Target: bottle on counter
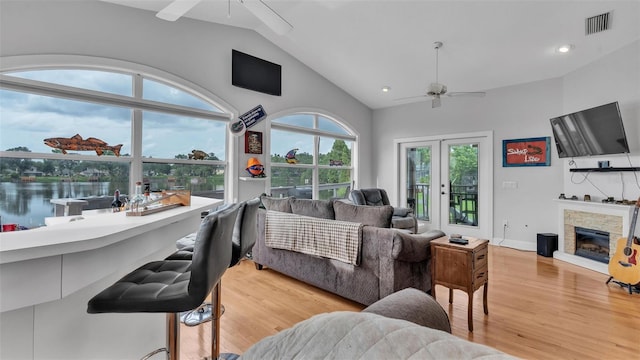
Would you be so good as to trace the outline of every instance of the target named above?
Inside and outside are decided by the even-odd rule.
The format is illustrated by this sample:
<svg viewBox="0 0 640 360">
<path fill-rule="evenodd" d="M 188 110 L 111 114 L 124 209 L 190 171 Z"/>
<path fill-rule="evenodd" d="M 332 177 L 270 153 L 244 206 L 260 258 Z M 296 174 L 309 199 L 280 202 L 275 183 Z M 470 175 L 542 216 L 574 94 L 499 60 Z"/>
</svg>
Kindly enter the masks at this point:
<svg viewBox="0 0 640 360">
<path fill-rule="evenodd" d="M 131 199 L 130 204 L 130 209 L 133 211 L 138 211 L 140 210 L 140 206 L 145 200 L 145 199 L 142 193 L 142 182 L 138 181 L 135 186 L 135 192 L 134 197 Z"/>
<path fill-rule="evenodd" d="M 113 211 L 116 212 L 120 211 L 122 206 L 123 205 L 121 200 L 120 199 L 120 193 L 119 189 L 116 189 L 114 193 L 114 197 L 111 206 Z"/>
</svg>

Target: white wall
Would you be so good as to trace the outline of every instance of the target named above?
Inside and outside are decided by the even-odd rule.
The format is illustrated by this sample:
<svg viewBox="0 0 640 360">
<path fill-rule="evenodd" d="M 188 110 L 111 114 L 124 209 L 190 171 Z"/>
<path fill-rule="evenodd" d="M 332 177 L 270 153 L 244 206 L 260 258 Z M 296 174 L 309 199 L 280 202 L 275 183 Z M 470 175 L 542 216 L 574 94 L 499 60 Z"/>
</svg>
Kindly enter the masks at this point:
<svg viewBox="0 0 640 360">
<path fill-rule="evenodd" d="M 637 42 L 563 77 L 487 91 L 486 98 L 444 98 L 441 108 L 432 109 L 429 101 L 376 110 L 373 116 L 374 135 L 375 182 L 377 186 L 392 189 L 395 185 L 397 173 L 388 170 L 394 164 L 392 144 L 394 139 L 492 130 L 494 138 L 494 202 L 493 212 L 494 242 L 523 249 L 534 250 L 536 246 L 536 234 L 544 232 L 558 233 L 555 199 L 563 192 L 569 195 L 576 194 L 581 198 L 585 194 L 599 195 L 592 186 L 571 184 L 567 161 L 558 158 L 549 121 L 550 117 L 619 100 L 632 152 L 631 160 L 634 166 L 640 166 L 639 123 L 640 50 Z M 552 136 L 552 158 L 550 167 L 502 167 L 502 139 Z M 600 188 L 620 199 L 620 174 L 616 173 L 607 175 L 597 174 Z M 639 198 L 640 192 L 632 173 L 625 173 L 625 199 Z M 630 166 L 625 156 L 607 157 L 616 166 Z M 582 167 L 594 167 L 598 159 L 578 159 L 577 163 Z M 503 180 L 517 182 L 517 189 L 502 189 Z M 508 219 L 509 227 L 503 233 L 502 220 Z"/>
<path fill-rule="evenodd" d="M 615 101 L 619 102 L 622 117 L 631 153 L 629 157 L 625 155 L 613 155 L 597 157 L 575 158 L 575 165 L 569 165 L 569 160 L 562 160 L 565 168 L 564 187 L 566 195 L 575 195 L 581 198 L 586 194 L 590 194 L 594 200 L 599 201 L 609 196 L 619 199 L 638 199 L 640 195 L 640 173 L 627 172 L 621 173 L 590 173 L 585 182 L 585 173 L 573 173 L 569 176 L 569 168 L 590 168 L 597 167 L 598 160 L 609 160 L 611 165 L 615 167 L 640 167 L 640 41 L 637 41 L 616 52 L 567 75 L 563 79 L 563 113 L 569 113 L 579 110 Z"/>
<path fill-rule="evenodd" d="M 548 123 L 550 117 L 561 110 L 561 80 L 547 80 L 518 86 L 490 90 L 484 98 L 444 98 L 441 107 L 432 109 L 430 101 L 417 103 L 374 111 L 374 144 L 376 164 L 377 182 L 380 187 L 392 188 L 396 179 L 394 173 L 383 170 L 393 165 L 393 153 L 387 151 L 395 138 L 415 137 L 483 131 L 493 131 L 493 178 L 493 232 L 495 237 L 534 242 L 536 232 L 554 232 L 556 219 L 547 209 L 553 205 L 552 200 L 561 190 L 563 184 L 557 180 L 561 178 L 562 168 L 556 160 L 548 167 L 502 167 L 502 140 L 531 137 L 551 136 L 551 129 Z M 501 188 L 503 180 L 516 182 L 518 188 L 514 190 Z M 503 219 L 508 219 L 510 226 L 504 235 L 501 227 Z"/>
<path fill-rule="evenodd" d="M 231 105 L 237 116 L 261 103 L 269 115 L 295 108 L 311 108 L 333 114 L 353 128 L 360 135 L 359 154 L 361 165 L 358 176 L 366 187 L 373 174 L 367 164 L 372 163 L 370 137 L 371 110 L 291 56 L 276 47 L 254 31 L 182 18 L 174 23 L 158 19 L 150 12 L 97 1 L 23 1 L 11 2 L 1 1 L 0 8 L 0 56 L 44 54 L 67 54 L 101 57 L 142 64 L 173 74 L 206 89 Z M 282 65 L 282 97 L 272 96 L 231 86 L 231 49 L 236 49 Z M 239 182 L 239 199 L 243 200 L 265 190 L 255 187 L 257 183 Z M 244 142 L 241 138 L 236 149 L 239 156 L 229 161 L 243 172 L 246 165 Z M 264 122 L 251 130 L 264 131 Z"/>
</svg>

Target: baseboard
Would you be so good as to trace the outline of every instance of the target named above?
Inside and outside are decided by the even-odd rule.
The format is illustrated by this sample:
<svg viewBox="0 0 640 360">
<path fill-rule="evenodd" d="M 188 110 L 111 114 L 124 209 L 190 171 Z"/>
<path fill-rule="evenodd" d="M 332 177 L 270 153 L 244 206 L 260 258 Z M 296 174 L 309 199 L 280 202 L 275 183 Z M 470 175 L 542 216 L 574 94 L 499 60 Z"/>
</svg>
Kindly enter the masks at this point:
<svg viewBox="0 0 640 360">
<path fill-rule="evenodd" d="M 513 248 L 518 250 L 529 251 L 537 251 L 537 244 L 529 241 L 524 241 L 511 239 L 501 238 L 493 238 L 490 243 L 491 244 L 497 246 Z"/>
</svg>

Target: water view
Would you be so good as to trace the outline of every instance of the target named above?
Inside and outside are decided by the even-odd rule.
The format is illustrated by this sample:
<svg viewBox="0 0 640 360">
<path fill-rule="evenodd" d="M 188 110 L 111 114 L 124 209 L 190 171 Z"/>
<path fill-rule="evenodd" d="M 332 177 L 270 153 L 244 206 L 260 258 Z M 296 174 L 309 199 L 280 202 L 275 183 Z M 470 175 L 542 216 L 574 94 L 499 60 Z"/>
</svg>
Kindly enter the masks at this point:
<svg viewBox="0 0 640 360">
<path fill-rule="evenodd" d="M 50 203 L 50 199 L 67 198 L 75 198 L 95 196 L 113 195 L 115 189 L 120 189 L 122 194 L 127 194 L 128 183 L 106 182 L 60 182 L 50 183 L 28 182 L 0 182 L 0 214 L 3 225 L 12 223 L 28 228 L 43 226 L 45 217 L 54 216 L 54 205 Z"/>
</svg>

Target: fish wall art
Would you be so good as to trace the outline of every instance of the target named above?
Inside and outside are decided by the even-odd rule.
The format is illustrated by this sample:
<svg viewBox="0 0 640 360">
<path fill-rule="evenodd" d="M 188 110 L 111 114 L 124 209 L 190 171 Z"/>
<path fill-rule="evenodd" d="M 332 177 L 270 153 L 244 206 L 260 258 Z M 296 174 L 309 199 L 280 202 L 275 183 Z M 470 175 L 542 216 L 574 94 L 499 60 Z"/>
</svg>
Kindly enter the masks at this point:
<svg viewBox="0 0 640 360">
<path fill-rule="evenodd" d="M 67 150 L 76 151 L 95 151 L 98 156 L 101 156 L 105 151 L 112 151 L 116 156 L 120 156 L 120 152 L 122 144 L 111 146 L 103 140 L 97 138 L 91 137 L 84 139 L 78 134 L 68 138 L 61 137 L 44 139 L 44 144 L 53 148 L 61 150 L 63 154 L 67 154 Z"/>
</svg>

